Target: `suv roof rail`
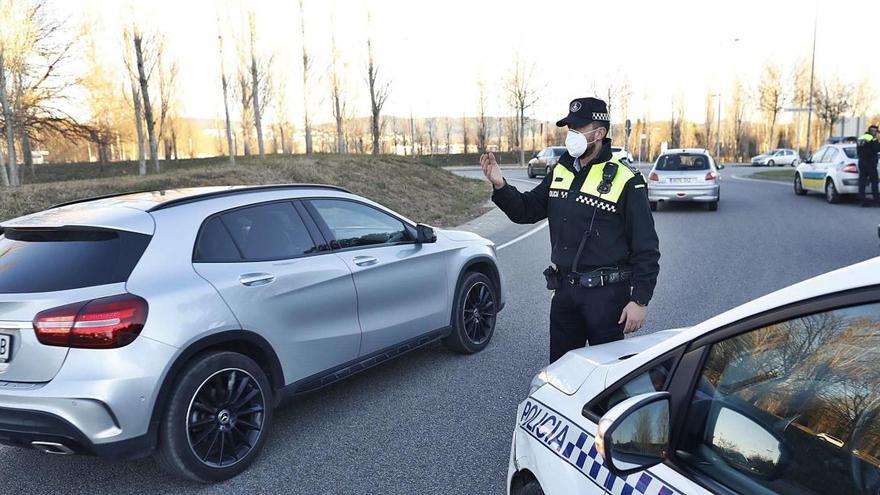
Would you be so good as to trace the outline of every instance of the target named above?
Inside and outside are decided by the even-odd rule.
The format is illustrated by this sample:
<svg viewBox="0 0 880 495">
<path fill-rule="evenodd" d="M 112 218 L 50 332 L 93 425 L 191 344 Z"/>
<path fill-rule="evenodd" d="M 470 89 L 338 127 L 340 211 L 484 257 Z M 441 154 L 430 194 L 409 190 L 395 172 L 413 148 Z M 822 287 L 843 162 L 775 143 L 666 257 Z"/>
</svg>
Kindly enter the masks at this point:
<svg viewBox="0 0 880 495">
<path fill-rule="evenodd" d="M 161 210 L 181 205 L 219 197 L 230 196 L 254 192 L 279 190 L 290 189 L 322 189 L 333 190 L 349 194 L 353 193 L 349 190 L 339 186 L 316 184 L 277 184 L 273 185 L 245 186 L 224 190 L 208 192 L 179 198 L 160 203 L 146 211 L 151 212 Z"/>
<path fill-rule="evenodd" d="M 327 189 L 352 194 L 350 190 L 337 186 L 317 184 L 277 184 L 273 185 L 244 186 L 225 190 L 207 192 L 174 199 L 160 203 L 146 210 L 150 212 L 192 202 L 219 197 L 258 191 L 265 191 L 289 189 Z M 85 198 L 55 204 L 46 209 L 53 209 L 65 206 L 130 195 L 156 192 L 156 189 L 148 189 L 122 192 Z"/>
</svg>

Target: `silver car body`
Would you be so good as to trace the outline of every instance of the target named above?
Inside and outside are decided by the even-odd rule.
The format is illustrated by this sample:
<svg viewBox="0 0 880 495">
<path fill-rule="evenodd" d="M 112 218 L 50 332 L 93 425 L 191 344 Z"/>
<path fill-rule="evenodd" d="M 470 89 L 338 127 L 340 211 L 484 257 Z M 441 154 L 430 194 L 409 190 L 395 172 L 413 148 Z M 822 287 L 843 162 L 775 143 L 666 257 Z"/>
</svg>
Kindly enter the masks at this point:
<svg viewBox="0 0 880 495">
<path fill-rule="evenodd" d="M 338 198 L 370 206 L 396 218 L 412 229 L 417 224 L 371 201 L 336 188 L 296 185 L 247 188 L 200 188 L 124 195 L 63 206 L 1 223 L 3 228 L 101 227 L 153 236 L 126 282 L 50 293 L 0 294 L 0 334 L 12 337 L 11 361 L 0 363 L 0 443 L 9 443 L 9 417 L 44 418 L 53 426 L 59 419 L 72 428 L 63 432 L 87 452 L 116 457 L 135 457 L 148 453 L 155 443 L 156 414 L 181 363 L 205 346 L 229 341 L 229 345 L 254 346 L 265 355 L 273 384 L 279 391 L 294 393 L 317 388 L 444 335 L 450 329 L 454 295 L 459 275 L 467 268 L 488 272 L 497 284 L 499 307 L 503 307 L 502 281 L 495 265 L 495 251 L 492 242 L 468 232 L 436 230 L 437 242 L 420 244 L 414 242 L 330 250 L 293 259 L 258 262 L 202 263 L 193 262 L 194 243 L 205 219 L 219 212 L 260 203 L 318 198 Z M 37 341 L 32 321 L 38 312 L 58 306 L 127 292 L 141 297 L 149 303 L 149 316 L 140 334 L 131 344 L 115 349 L 87 349 L 46 346 Z M 58 259 L 58 269 L 63 271 L 64 259 Z M 259 278 L 271 277 L 270 283 L 262 283 Z"/>
<path fill-rule="evenodd" d="M 792 166 L 797 166 L 801 161 L 797 152 L 797 151 L 790 149 L 776 149 L 756 156 L 752 158 L 751 163 L 754 166 L 783 166 L 787 165 Z"/>
<path fill-rule="evenodd" d="M 648 175 L 648 189 L 649 201 L 653 202 L 680 201 L 707 202 L 717 202 L 720 198 L 720 177 L 717 166 L 707 151 L 702 149 L 669 149 L 658 158 Z M 708 162 L 708 168 L 703 170 L 685 171 L 668 171 L 658 169 L 658 164 L 668 156 L 681 154 L 690 155 L 697 155 L 702 157 Z M 715 179 L 709 180 L 705 179 L 709 173 L 714 174 Z"/>
</svg>

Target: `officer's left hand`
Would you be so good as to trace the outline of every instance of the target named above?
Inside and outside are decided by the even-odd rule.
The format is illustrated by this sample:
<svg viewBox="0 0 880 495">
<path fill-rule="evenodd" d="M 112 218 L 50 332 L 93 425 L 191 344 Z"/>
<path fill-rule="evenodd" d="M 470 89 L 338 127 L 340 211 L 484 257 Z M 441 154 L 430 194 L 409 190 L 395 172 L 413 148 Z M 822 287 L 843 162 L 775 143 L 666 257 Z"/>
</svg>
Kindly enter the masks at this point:
<svg viewBox="0 0 880 495">
<path fill-rule="evenodd" d="M 647 314 L 647 307 L 640 306 L 636 303 L 631 301 L 624 308 L 617 324 L 625 323 L 624 333 L 630 333 L 638 330 L 642 328 L 646 320 Z"/>
</svg>

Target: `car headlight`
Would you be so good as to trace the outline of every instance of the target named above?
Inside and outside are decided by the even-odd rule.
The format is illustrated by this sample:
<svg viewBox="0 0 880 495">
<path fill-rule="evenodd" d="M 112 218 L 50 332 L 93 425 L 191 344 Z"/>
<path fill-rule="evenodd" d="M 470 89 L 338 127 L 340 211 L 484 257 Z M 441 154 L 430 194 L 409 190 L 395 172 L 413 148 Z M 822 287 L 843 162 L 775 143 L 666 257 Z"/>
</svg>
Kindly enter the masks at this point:
<svg viewBox="0 0 880 495">
<path fill-rule="evenodd" d="M 545 368 L 540 371 L 533 379 L 530 384 L 529 397 L 540 388 L 549 382 L 549 376 L 547 373 Z"/>
</svg>

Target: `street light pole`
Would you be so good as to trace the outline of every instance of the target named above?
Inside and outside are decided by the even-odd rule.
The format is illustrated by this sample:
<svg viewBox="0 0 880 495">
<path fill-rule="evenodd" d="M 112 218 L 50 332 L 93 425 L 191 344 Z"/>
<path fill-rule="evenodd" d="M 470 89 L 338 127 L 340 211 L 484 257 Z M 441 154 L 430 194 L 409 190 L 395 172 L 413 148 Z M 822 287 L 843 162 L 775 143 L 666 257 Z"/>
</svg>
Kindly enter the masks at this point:
<svg viewBox="0 0 880 495">
<path fill-rule="evenodd" d="M 814 13 L 814 24 L 813 41 L 811 66 L 810 85 L 809 96 L 808 111 L 807 134 L 806 156 L 811 157 L 811 122 L 813 106 L 814 80 L 814 73 L 816 49 L 817 16 L 817 13 Z"/>
<path fill-rule="evenodd" d="M 716 133 L 716 153 L 715 159 L 720 161 L 721 153 L 720 131 L 721 125 L 721 95 L 719 92 L 716 96 L 718 100 L 717 120 Z"/>
</svg>

